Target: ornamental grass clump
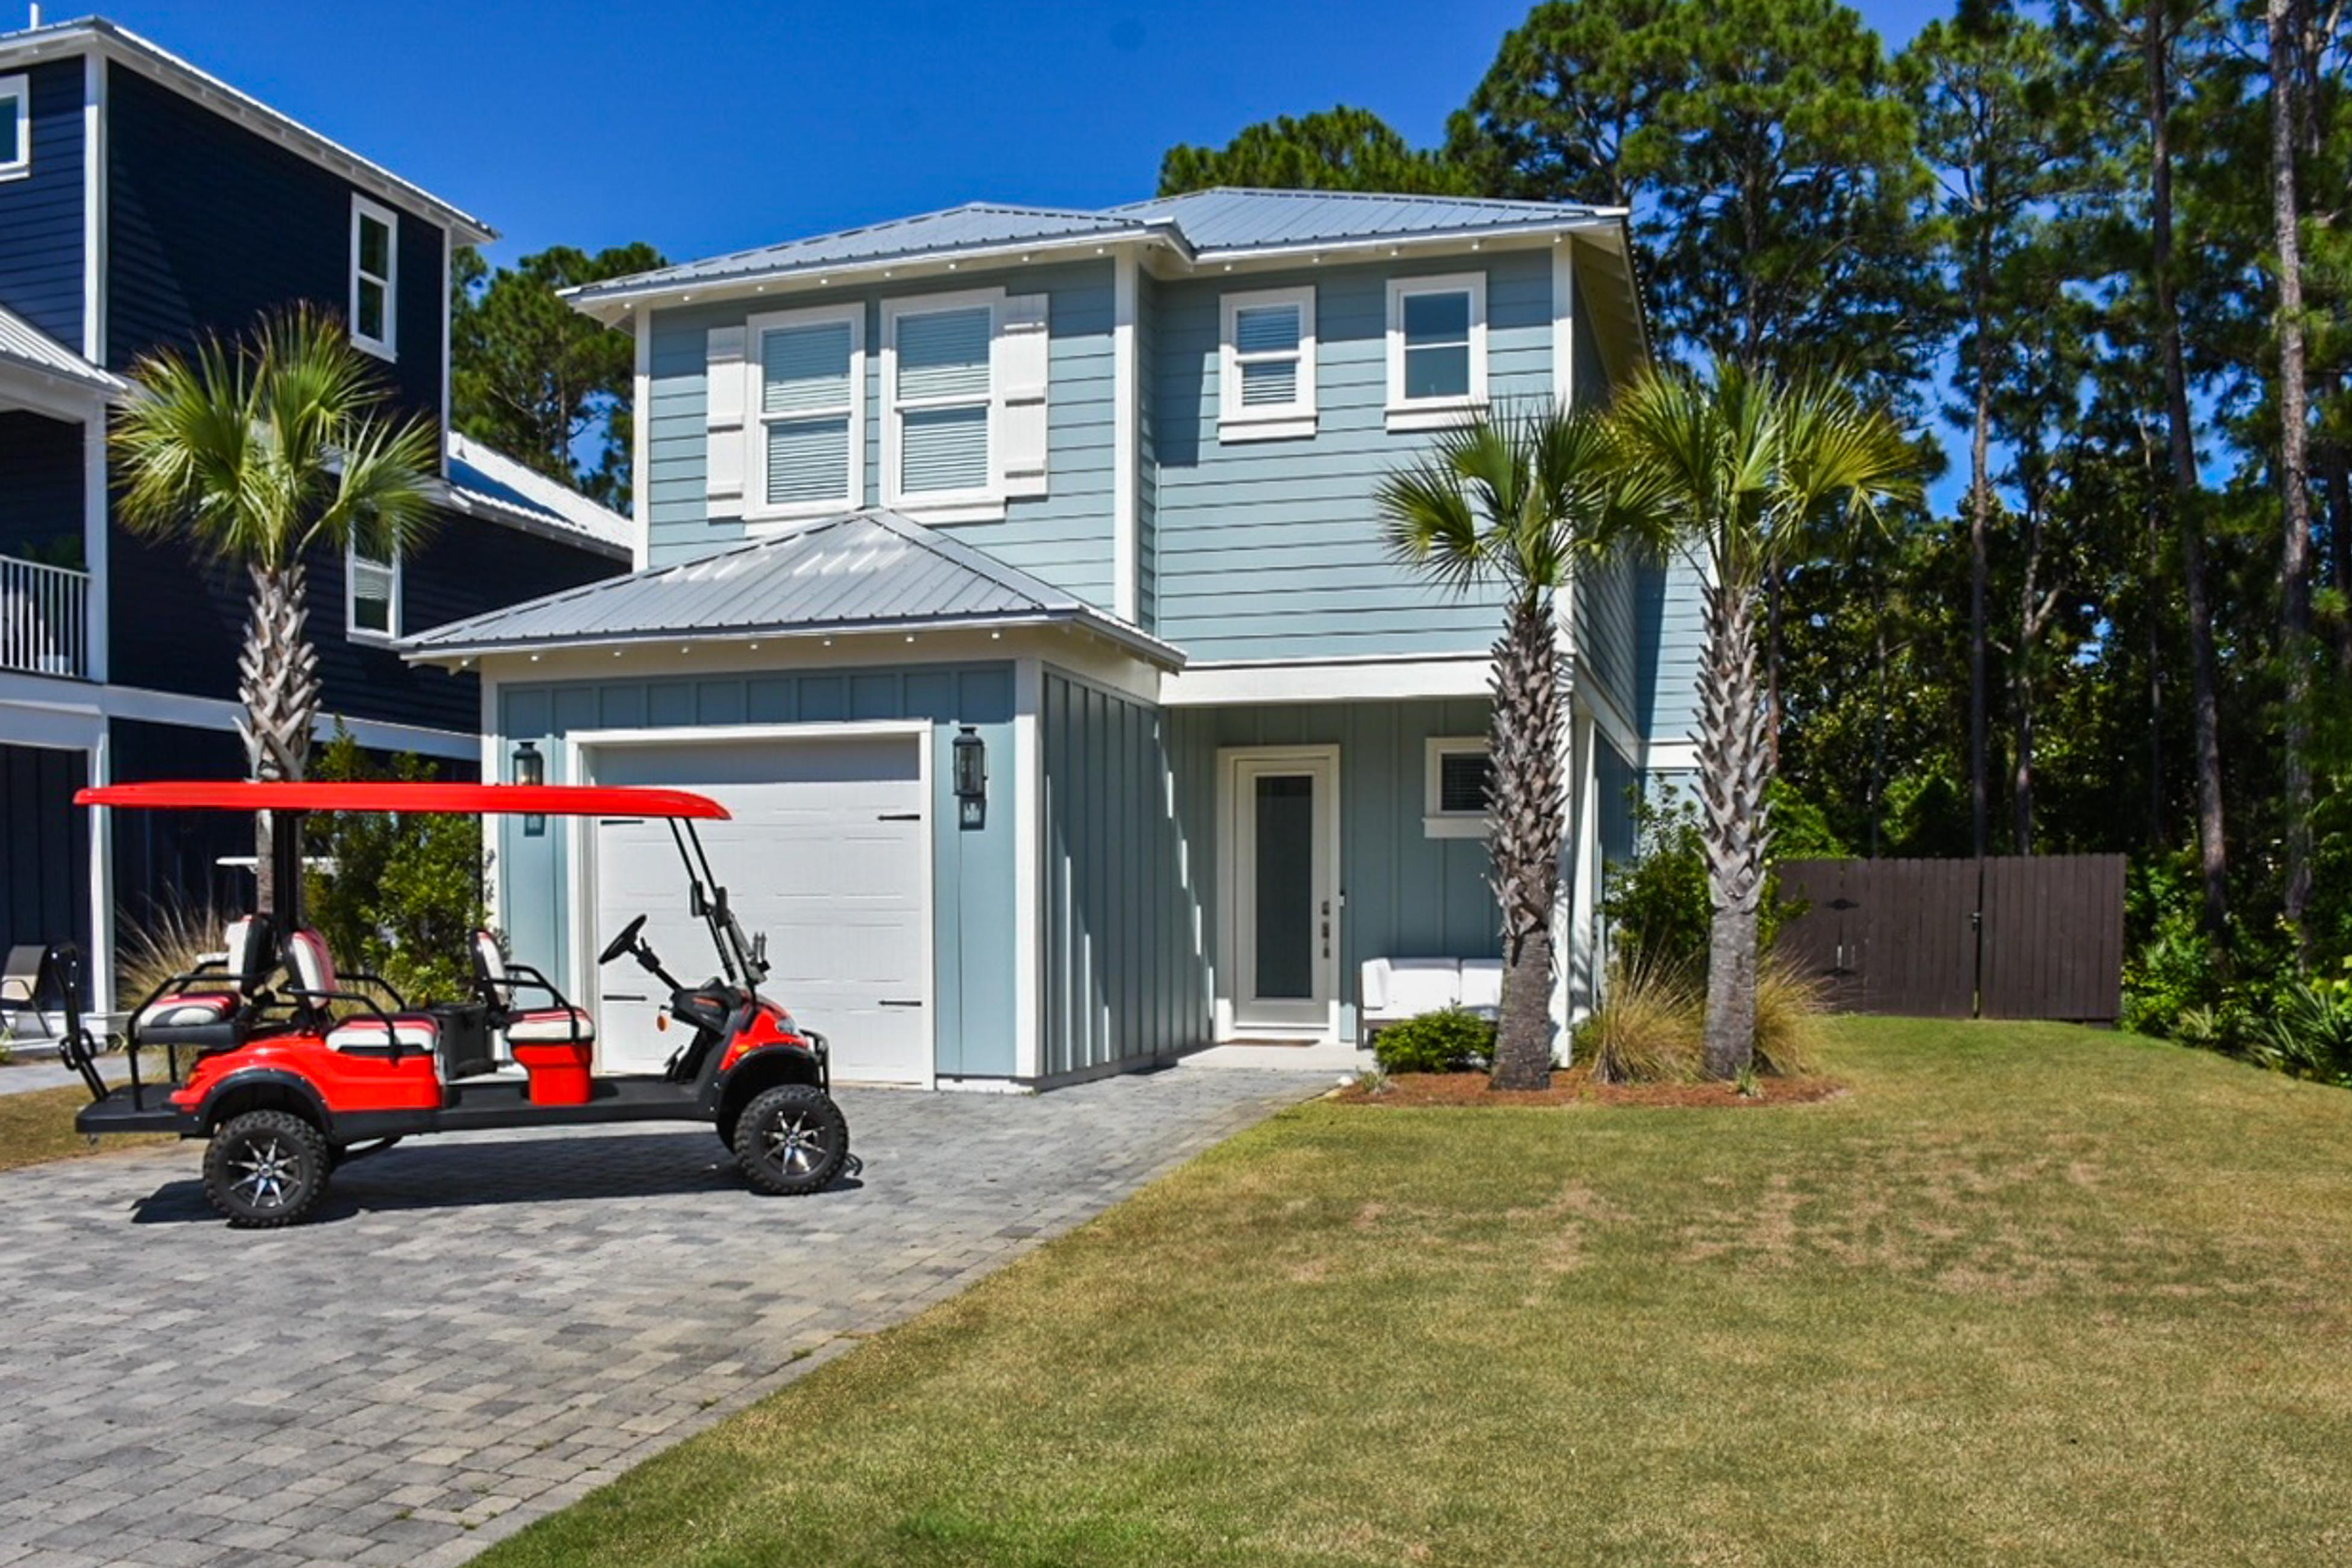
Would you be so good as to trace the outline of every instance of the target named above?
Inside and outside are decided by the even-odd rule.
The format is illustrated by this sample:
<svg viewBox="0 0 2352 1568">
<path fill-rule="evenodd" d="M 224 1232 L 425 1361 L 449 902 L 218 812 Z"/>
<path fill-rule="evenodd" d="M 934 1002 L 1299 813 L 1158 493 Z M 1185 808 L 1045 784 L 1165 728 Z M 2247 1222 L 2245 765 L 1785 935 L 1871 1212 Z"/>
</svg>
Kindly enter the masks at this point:
<svg viewBox="0 0 2352 1568">
<path fill-rule="evenodd" d="M 1822 982 L 1801 972 L 1785 958 L 1769 953 L 1759 967 L 1754 1038 L 1754 1064 L 1758 1071 L 1768 1075 L 1790 1078 L 1810 1075 L 1815 1069 L 1823 1019 L 1828 1009 Z"/>
<path fill-rule="evenodd" d="M 1654 957 L 1627 955 L 1612 963 L 1602 1003 L 1577 1031 L 1576 1053 L 1589 1063 L 1595 1082 L 1616 1084 L 1689 1082 L 1699 1076 L 1702 1022 L 1700 992 L 1685 968 Z"/>
</svg>

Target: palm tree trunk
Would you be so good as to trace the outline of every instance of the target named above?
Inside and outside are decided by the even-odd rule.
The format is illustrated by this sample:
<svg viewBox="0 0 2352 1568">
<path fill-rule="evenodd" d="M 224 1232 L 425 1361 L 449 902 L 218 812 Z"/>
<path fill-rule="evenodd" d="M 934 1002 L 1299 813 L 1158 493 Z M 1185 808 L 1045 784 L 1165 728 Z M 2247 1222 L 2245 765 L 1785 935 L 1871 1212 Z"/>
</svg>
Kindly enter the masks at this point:
<svg viewBox="0 0 2352 1568">
<path fill-rule="evenodd" d="M 245 708 L 238 726 L 247 748 L 251 777 L 257 780 L 293 780 L 302 779 L 321 688 L 315 649 L 308 643 L 304 568 L 299 560 L 284 569 L 250 565 L 251 592 L 246 641 L 239 658 L 239 695 Z M 257 814 L 257 910 L 274 913 L 278 904 L 272 861 L 272 826 L 268 813 Z"/>
<path fill-rule="evenodd" d="M 2311 628 L 2312 555 L 2308 487 L 2307 406 L 2296 172 L 2296 96 L 2300 9 L 2295 0 L 2267 0 L 2271 89 L 2273 229 L 2278 258 L 2278 399 L 2282 428 L 2279 479 L 2283 504 L 2283 604 L 2282 653 L 2286 667 L 2285 765 L 2287 785 L 2284 915 L 2294 936 L 2299 967 L 2307 968 L 2310 946 L 2305 916 L 2312 891 L 2312 676 L 2308 644 Z"/>
<path fill-rule="evenodd" d="M 1728 1080 L 1742 1076 L 1752 1064 L 1759 919 L 1769 834 L 1766 792 L 1769 778 L 1767 706 L 1759 688 L 1754 596 L 1740 587 L 1717 581 L 1706 591 L 1707 653 L 1701 674 L 1701 782 L 1712 915 L 1705 1030 L 1706 1065 L 1710 1076 Z"/>
<path fill-rule="evenodd" d="M 1492 691 L 1491 879 L 1500 909 L 1507 966 L 1491 1084 L 1496 1089 L 1548 1088 L 1553 1058 L 1551 1008 L 1555 958 L 1551 925 L 1559 901 L 1559 857 L 1564 830 L 1560 672 L 1549 602 L 1537 601 L 1517 604 L 1495 650 Z"/>
</svg>

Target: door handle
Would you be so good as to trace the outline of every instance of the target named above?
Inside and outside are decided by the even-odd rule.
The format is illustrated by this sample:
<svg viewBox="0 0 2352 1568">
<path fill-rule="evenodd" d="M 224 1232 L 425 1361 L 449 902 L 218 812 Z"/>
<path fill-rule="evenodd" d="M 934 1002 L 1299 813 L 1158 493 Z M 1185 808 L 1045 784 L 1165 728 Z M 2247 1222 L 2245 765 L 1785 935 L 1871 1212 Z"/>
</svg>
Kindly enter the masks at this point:
<svg viewBox="0 0 2352 1568">
<path fill-rule="evenodd" d="M 602 999 L 608 1002 L 615 1001 L 625 1002 L 643 1002 L 651 999 L 648 996 L 641 994 L 612 993 L 603 993 Z"/>
<path fill-rule="evenodd" d="M 919 998 L 882 998 L 877 1001 L 878 1006 L 887 1008 L 920 1008 L 923 1004 Z"/>
</svg>

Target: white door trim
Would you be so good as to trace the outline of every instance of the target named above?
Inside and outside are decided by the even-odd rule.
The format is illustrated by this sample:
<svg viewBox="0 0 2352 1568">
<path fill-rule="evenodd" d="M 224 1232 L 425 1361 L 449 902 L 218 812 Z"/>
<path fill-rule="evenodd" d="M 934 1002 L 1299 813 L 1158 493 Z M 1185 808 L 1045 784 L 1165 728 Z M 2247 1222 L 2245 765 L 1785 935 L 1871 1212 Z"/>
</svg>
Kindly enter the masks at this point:
<svg viewBox="0 0 2352 1568">
<path fill-rule="evenodd" d="M 1335 744 L 1221 747 L 1218 752 L 1217 822 L 1220 917 L 1218 988 L 1213 1030 L 1217 1040 L 1297 1039 L 1304 1030 L 1327 1044 L 1339 1041 L 1345 998 L 1341 956 L 1344 952 L 1341 850 L 1340 747 Z M 1244 998 L 1243 919 L 1246 905 L 1241 895 L 1244 867 L 1236 824 L 1240 780 L 1244 768 L 1271 765 L 1315 774 L 1324 785 L 1323 896 L 1330 904 L 1330 956 L 1321 962 L 1326 988 L 1321 1028 L 1293 1021 L 1270 1021 L 1246 1017 L 1249 1005 Z"/>
<path fill-rule="evenodd" d="M 593 755 L 597 749 L 672 745 L 788 743 L 880 737 L 908 738 L 916 744 L 922 814 L 922 916 L 919 922 L 920 969 L 923 1000 L 923 1088 L 937 1088 L 938 1001 L 935 959 L 936 864 L 932 807 L 932 724 L 925 719 L 576 730 L 563 737 L 564 778 L 577 783 L 593 782 Z M 574 998 L 595 997 L 593 835 L 589 830 L 593 819 L 575 816 L 568 820 L 566 884 L 572 938 L 567 986 Z"/>
</svg>

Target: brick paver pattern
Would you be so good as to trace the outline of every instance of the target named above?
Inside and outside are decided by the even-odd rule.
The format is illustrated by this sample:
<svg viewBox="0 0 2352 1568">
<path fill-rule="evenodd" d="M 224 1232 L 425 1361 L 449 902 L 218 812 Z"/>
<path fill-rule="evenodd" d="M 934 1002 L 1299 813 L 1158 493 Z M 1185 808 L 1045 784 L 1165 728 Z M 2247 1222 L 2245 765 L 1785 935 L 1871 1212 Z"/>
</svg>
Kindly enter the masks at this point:
<svg viewBox="0 0 2352 1568">
<path fill-rule="evenodd" d="M 947 1297 L 1213 1143 L 1324 1085 L 1301 1074 L 1180 1069 L 1078 1085 L 1037 1097 L 844 1090 L 860 1175 L 815 1197 L 780 1200 L 749 1194 L 707 1127 L 621 1126 L 570 1136 L 503 1133 L 421 1139 L 342 1167 L 313 1223 L 280 1232 L 230 1231 L 203 1201 L 194 1144 L 0 1174 L 0 1565 L 67 1568 L 106 1563 L 290 1568 L 308 1563 L 456 1563 L 888 1325 Z"/>
</svg>

